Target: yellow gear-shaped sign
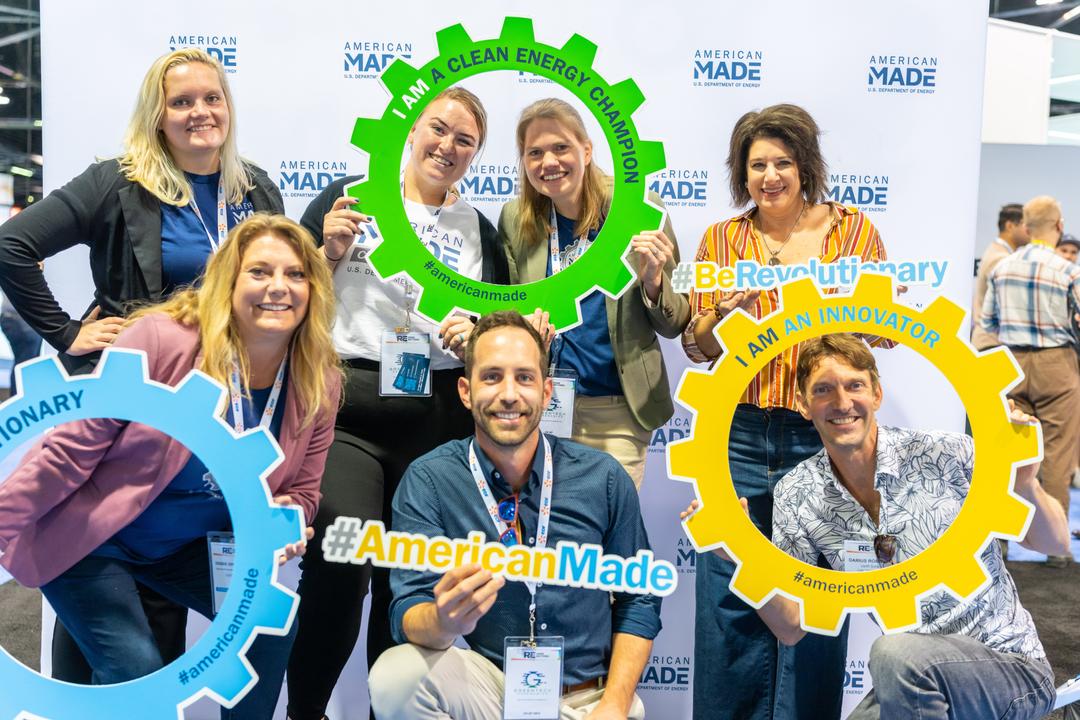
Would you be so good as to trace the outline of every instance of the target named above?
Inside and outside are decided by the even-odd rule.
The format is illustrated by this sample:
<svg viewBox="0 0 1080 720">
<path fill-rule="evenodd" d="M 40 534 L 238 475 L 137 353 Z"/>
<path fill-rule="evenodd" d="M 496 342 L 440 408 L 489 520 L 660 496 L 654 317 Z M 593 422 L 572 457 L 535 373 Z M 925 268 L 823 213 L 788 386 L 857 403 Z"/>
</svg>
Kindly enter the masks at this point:
<svg viewBox="0 0 1080 720">
<path fill-rule="evenodd" d="M 1025 532 L 1033 509 L 1011 491 L 1014 467 L 1040 457 L 1039 429 L 1010 423 L 1004 394 L 1020 377 L 1011 355 L 1000 349 L 979 355 L 957 336 L 966 312 L 942 296 L 920 312 L 895 302 L 889 277 L 862 273 L 853 295 L 821 295 L 810 278 L 790 283 L 781 288 L 781 309 L 758 322 L 741 312 L 730 313 L 716 330 L 725 351 L 712 371 L 686 370 L 675 395 L 695 413 L 691 436 L 668 447 L 669 476 L 694 482 L 702 508 L 683 525 L 699 552 L 723 545 L 739 566 L 731 581 L 732 591 L 757 608 L 778 592 L 801 603 L 803 628 L 825 634 L 837 634 L 845 615 L 852 610 L 873 610 L 886 632 L 899 632 L 919 625 L 919 598 L 945 586 L 960 598 L 968 598 L 990 581 L 978 555 L 993 536 L 1019 538 Z M 787 348 L 822 334 L 852 332 L 889 338 L 914 349 L 944 373 L 963 403 L 973 426 L 975 461 L 970 490 L 958 516 L 939 539 L 916 556 L 896 565 L 856 574 L 810 566 L 778 549 L 754 526 L 738 501 L 730 474 L 727 449 L 733 415 L 742 392 L 768 361 Z"/>
</svg>

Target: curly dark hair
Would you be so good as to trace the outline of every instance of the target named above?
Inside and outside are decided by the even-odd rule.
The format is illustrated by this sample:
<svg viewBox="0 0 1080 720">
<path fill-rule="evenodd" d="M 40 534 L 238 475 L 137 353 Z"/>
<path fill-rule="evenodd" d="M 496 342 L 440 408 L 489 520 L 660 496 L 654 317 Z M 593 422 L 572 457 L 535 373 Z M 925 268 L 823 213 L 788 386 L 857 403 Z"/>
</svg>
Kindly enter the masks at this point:
<svg viewBox="0 0 1080 720">
<path fill-rule="evenodd" d="M 747 164 L 750 147 L 755 140 L 763 137 L 780 140 L 791 149 L 799 174 L 802 193 L 810 203 L 825 201 L 826 195 L 826 164 L 822 156 L 818 139 L 821 133 L 819 127 L 807 111 L 793 104 L 778 104 L 744 114 L 736 123 L 731 136 L 727 166 L 729 171 L 731 195 L 736 207 L 746 206 L 751 200 L 747 185 Z"/>
</svg>

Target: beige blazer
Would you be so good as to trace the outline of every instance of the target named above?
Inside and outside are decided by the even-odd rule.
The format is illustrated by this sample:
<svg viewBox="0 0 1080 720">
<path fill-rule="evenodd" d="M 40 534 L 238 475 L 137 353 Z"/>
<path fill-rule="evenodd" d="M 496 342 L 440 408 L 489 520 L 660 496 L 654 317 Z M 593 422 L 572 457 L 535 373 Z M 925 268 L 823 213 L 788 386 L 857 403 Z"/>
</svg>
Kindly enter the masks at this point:
<svg viewBox="0 0 1080 720">
<path fill-rule="evenodd" d="M 689 321 L 690 313 L 687 295 L 673 292 L 670 275 L 679 259 L 677 242 L 669 218 L 664 225 L 664 233 L 675 245 L 674 262 L 669 262 L 665 269 L 660 298 L 655 306 L 649 306 L 639 281 L 635 281 L 617 300 L 606 298 L 609 333 L 624 396 L 636 421 L 646 430 L 653 430 L 668 420 L 674 411 L 666 369 L 657 334 L 670 338 L 679 337 Z M 498 229 L 505 243 L 510 272 L 511 284 L 522 284 L 542 280 L 546 275 L 549 249 L 544 242 L 528 248 L 516 232 L 518 201 L 514 200 L 504 206 L 500 215 Z M 650 201 L 662 207 L 659 197 L 650 192 Z"/>
</svg>

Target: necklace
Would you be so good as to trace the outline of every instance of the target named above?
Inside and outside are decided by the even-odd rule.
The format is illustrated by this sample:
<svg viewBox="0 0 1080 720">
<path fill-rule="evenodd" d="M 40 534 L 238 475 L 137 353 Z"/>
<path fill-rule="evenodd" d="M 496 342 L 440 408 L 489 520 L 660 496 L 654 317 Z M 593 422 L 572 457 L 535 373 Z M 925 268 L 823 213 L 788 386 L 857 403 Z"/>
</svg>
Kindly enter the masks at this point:
<svg viewBox="0 0 1080 720">
<path fill-rule="evenodd" d="M 775 252 L 770 248 L 763 232 L 762 235 L 762 241 L 771 256 L 768 261 L 768 265 L 775 266 L 782 264 L 778 256 L 783 250 L 798 224 L 805 211 L 807 204 L 804 202 L 799 214 L 789 230 L 779 248 Z"/>
</svg>

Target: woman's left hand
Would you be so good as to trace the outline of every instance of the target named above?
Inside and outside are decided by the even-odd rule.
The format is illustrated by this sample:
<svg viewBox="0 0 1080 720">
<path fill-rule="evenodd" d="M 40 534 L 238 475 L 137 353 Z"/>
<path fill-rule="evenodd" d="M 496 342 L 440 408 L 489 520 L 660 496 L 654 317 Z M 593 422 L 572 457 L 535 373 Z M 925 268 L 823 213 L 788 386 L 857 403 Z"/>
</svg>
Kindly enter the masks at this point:
<svg viewBox="0 0 1080 720">
<path fill-rule="evenodd" d="M 667 263 L 674 260 L 674 245 L 664 232 L 659 230 L 644 231 L 634 236 L 631 241 L 631 250 L 637 256 L 638 274 L 648 299 L 654 303 L 658 302 L 662 285 L 664 270 Z"/>
<path fill-rule="evenodd" d="M 456 355 L 458 359 L 463 361 L 468 338 L 474 326 L 474 322 L 470 317 L 459 315 L 451 315 L 440 324 L 439 336 L 442 340 L 442 348 L 448 349 Z"/>
<path fill-rule="evenodd" d="M 278 564 L 283 565 L 290 560 L 297 557 L 301 557 L 305 554 L 307 541 L 312 539 L 314 535 L 314 528 L 309 526 L 304 530 L 305 540 L 284 547 L 284 553 L 278 557 Z M 274 503 L 280 505 L 295 505 L 294 501 L 287 495 L 273 497 Z"/>
</svg>

